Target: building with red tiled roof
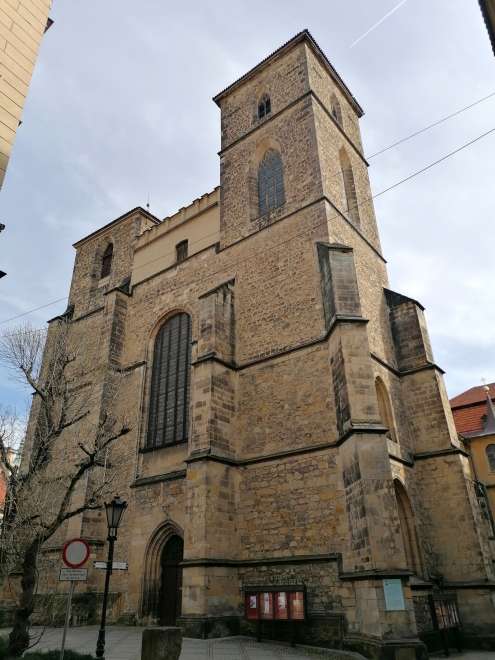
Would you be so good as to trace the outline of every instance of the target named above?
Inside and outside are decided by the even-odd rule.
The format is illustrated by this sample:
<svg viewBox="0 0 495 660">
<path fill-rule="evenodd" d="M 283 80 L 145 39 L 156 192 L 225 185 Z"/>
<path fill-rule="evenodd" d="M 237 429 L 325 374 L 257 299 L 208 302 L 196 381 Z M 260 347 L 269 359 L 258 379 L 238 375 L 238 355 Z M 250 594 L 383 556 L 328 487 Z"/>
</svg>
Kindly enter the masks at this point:
<svg viewBox="0 0 495 660">
<path fill-rule="evenodd" d="M 473 467 L 476 478 L 482 485 L 490 505 L 492 521 L 495 517 L 495 382 L 484 386 L 476 386 L 471 388 L 451 399 L 450 402 L 457 431 L 461 434 L 470 450 Z"/>
</svg>

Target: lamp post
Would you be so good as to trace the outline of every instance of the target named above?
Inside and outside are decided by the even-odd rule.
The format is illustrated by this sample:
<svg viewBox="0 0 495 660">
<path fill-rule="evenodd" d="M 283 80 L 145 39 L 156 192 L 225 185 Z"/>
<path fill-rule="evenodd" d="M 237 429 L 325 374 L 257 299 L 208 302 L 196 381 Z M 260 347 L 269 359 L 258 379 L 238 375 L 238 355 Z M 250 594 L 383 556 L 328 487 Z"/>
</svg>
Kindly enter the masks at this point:
<svg viewBox="0 0 495 660">
<path fill-rule="evenodd" d="M 105 578 L 105 583 L 102 607 L 101 622 L 96 649 L 96 654 L 97 658 L 103 658 L 105 646 L 105 635 L 106 615 L 110 576 L 112 572 L 114 545 L 117 538 L 117 530 L 119 526 L 124 512 L 127 507 L 127 503 L 118 496 L 115 496 L 111 502 L 105 504 L 108 528 L 108 540 L 109 544 L 107 564 Z"/>
</svg>

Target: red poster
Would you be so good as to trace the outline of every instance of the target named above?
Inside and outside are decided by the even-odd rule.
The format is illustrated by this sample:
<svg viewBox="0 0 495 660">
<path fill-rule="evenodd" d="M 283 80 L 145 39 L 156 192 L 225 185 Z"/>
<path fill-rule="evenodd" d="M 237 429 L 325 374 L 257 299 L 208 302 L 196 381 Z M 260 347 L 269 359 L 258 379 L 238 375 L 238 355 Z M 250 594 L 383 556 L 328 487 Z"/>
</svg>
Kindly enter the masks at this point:
<svg viewBox="0 0 495 660">
<path fill-rule="evenodd" d="M 281 620 L 288 619 L 288 596 L 287 592 L 276 592 L 275 595 L 275 618 Z"/>
<path fill-rule="evenodd" d="M 291 618 L 295 620 L 300 620 L 304 619 L 304 596 L 303 592 L 290 592 L 290 606 Z"/>
<path fill-rule="evenodd" d="M 273 619 L 273 593 L 269 592 L 264 592 L 260 594 L 260 618 L 265 619 Z"/>
<path fill-rule="evenodd" d="M 259 618 L 258 613 L 258 594 L 247 594 L 245 598 L 245 602 L 246 618 L 248 619 L 255 620 Z"/>
</svg>

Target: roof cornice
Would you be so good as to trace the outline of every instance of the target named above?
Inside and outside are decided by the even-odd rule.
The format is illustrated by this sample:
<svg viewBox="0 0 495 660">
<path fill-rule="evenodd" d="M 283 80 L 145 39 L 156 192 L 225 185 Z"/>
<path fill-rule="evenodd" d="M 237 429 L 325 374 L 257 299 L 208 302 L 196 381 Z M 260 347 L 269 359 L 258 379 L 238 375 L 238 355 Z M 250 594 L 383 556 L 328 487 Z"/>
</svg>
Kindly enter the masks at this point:
<svg viewBox="0 0 495 660">
<path fill-rule="evenodd" d="M 304 42 L 308 44 L 326 69 L 335 82 L 336 82 L 359 117 L 363 116 L 364 112 L 362 108 L 345 83 L 326 56 L 308 30 L 304 29 L 264 59 L 249 71 L 223 90 L 213 97 L 213 101 L 219 106 L 222 99 L 247 81 L 264 68 L 299 44 Z"/>
<path fill-rule="evenodd" d="M 77 249 L 85 242 L 104 232 L 113 226 L 127 219 L 134 214 L 138 213 L 144 216 L 156 224 L 160 224 L 161 223 L 160 219 L 155 216 L 145 209 L 139 206 L 128 211 L 122 215 L 91 233 L 80 239 L 72 245 Z"/>
</svg>

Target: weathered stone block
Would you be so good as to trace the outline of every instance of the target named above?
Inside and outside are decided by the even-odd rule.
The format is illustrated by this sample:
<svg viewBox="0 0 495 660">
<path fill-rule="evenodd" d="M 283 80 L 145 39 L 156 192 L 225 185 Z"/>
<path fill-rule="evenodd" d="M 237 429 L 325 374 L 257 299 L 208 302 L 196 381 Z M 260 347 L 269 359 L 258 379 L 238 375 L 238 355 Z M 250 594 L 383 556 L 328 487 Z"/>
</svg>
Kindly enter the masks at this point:
<svg viewBox="0 0 495 660">
<path fill-rule="evenodd" d="M 180 628 L 176 627 L 159 627 L 144 629 L 142 637 L 142 643 L 141 660 L 178 660 L 181 652 L 182 644 L 182 633 Z"/>
</svg>

